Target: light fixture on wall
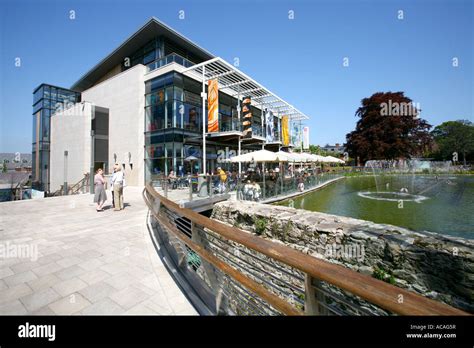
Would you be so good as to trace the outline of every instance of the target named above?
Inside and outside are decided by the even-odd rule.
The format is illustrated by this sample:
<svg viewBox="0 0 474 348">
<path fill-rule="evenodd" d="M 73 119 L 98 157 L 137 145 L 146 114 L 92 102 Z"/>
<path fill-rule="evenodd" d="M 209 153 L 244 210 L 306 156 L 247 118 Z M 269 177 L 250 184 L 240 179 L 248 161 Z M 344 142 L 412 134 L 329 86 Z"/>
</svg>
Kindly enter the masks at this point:
<svg viewBox="0 0 474 348">
<path fill-rule="evenodd" d="M 128 163 L 130 167 L 130 169 L 133 169 L 133 165 L 131 152 L 126 152 L 125 155 L 125 157 L 128 161 Z"/>
<path fill-rule="evenodd" d="M 128 156 L 130 168 L 131 170 L 133 169 L 133 165 L 131 152 L 128 152 Z"/>
</svg>

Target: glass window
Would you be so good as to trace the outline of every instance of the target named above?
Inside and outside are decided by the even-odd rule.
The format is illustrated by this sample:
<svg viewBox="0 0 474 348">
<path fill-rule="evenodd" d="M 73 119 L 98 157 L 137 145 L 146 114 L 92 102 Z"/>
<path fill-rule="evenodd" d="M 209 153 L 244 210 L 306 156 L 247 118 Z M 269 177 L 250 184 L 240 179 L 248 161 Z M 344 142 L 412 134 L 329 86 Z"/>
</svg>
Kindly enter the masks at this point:
<svg viewBox="0 0 474 348">
<path fill-rule="evenodd" d="M 36 143 L 37 141 L 37 128 L 40 127 L 41 127 L 41 112 L 37 112 L 37 113 L 33 115 L 33 123 L 32 132 L 33 130 L 32 139 L 33 141 L 31 142 Z M 38 118 L 40 123 L 38 126 Z"/>
<path fill-rule="evenodd" d="M 201 105 L 201 99 L 200 95 L 186 90 L 184 92 L 184 101 L 187 103 L 197 105 Z"/>
<path fill-rule="evenodd" d="M 178 101 L 183 101 L 183 92 L 182 88 L 180 88 L 175 86 L 174 89 L 174 99 Z"/>
<path fill-rule="evenodd" d="M 175 72 L 174 75 L 174 80 L 173 84 L 178 87 L 182 88 L 183 86 L 183 76 L 180 74 Z"/>
<path fill-rule="evenodd" d="M 170 101 L 166 102 L 166 127 L 169 128 L 173 127 L 173 101 Z"/>
<path fill-rule="evenodd" d="M 173 158 L 173 143 L 166 143 L 166 157 L 169 158 Z"/>
<path fill-rule="evenodd" d="M 43 87 L 40 88 L 34 93 L 33 98 L 33 105 L 37 103 L 42 97 L 43 99 Z"/>
<path fill-rule="evenodd" d="M 153 145 L 149 147 L 149 151 L 150 157 L 155 158 L 164 157 L 164 145 L 162 144 L 156 144 L 158 145 Z"/>
<path fill-rule="evenodd" d="M 152 51 L 146 54 L 143 59 L 143 64 L 148 64 L 156 59 L 156 55 L 155 57 L 156 52 L 153 49 Z"/>
<path fill-rule="evenodd" d="M 64 90 L 58 89 L 57 96 L 58 94 L 57 99 L 62 102 L 62 101 L 66 99 L 66 94 Z"/>
<path fill-rule="evenodd" d="M 147 172 L 150 173 L 151 177 L 150 178 L 146 178 L 147 180 L 148 181 L 156 179 L 161 175 L 163 175 L 165 170 L 165 162 L 164 158 L 157 158 L 155 159 L 149 159 L 145 162 L 147 162 Z"/>
<path fill-rule="evenodd" d="M 220 103 L 219 106 L 219 112 L 221 112 L 222 114 L 229 115 L 230 117 L 231 113 L 231 109 L 230 106 L 226 105 Z"/>
<path fill-rule="evenodd" d="M 38 103 L 34 105 L 33 109 L 33 113 L 35 113 L 43 107 L 43 101 L 39 101 Z"/>
<path fill-rule="evenodd" d="M 146 127 L 146 131 L 152 131 L 159 130 L 165 128 L 165 109 L 163 104 L 161 105 L 151 106 L 146 108 L 146 120 L 147 122 Z"/>
<path fill-rule="evenodd" d="M 220 120 L 219 131 L 224 132 L 231 131 L 233 130 L 232 123 L 232 118 L 231 116 L 220 113 Z"/>
<path fill-rule="evenodd" d="M 181 65 L 184 65 L 184 62 L 182 57 L 178 55 L 176 55 L 175 58 L 175 62 Z"/>
<path fill-rule="evenodd" d="M 42 119 L 41 136 L 41 140 L 44 141 L 49 141 L 50 133 L 50 123 L 49 110 L 43 110 L 42 113 Z"/>
<path fill-rule="evenodd" d="M 52 99 L 56 100 L 57 98 L 57 89 L 55 87 L 51 87 L 51 99 Z"/>
<path fill-rule="evenodd" d="M 179 143 L 175 143 L 174 145 L 175 149 L 175 157 L 177 158 L 181 158 L 182 156 L 182 149 L 183 149 L 182 147 L 183 145 Z"/>
<path fill-rule="evenodd" d="M 184 104 L 184 126 L 183 128 L 188 130 L 195 131 L 199 131 L 200 125 L 200 108 L 189 104 Z"/>
<path fill-rule="evenodd" d="M 165 100 L 168 101 L 172 100 L 173 98 L 173 88 L 172 86 L 167 88 L 166 89 L 166 96 Z"/>
<path fill-rule="evenodd" d="M 165 91 L 164 89 L 160 89 L 157 93 L 156 102 L 158 104 L 163 104 L 165 101 Z"/>
<path fill-rule="evenodd" d="M 46 98 L 50 98 L 51 94 L 49 86 L 43 86 L 43 96 Z"/>
<path fill-rule="evenodd" d="M 184 127 L 183 126 L 183 122 L 184 118 L 185 107 L 183 103 L 178 101 L 175 101 L 174 104 L 175 116 L 176 122 L 175 127 L 180 128 Z"/>
</svg>

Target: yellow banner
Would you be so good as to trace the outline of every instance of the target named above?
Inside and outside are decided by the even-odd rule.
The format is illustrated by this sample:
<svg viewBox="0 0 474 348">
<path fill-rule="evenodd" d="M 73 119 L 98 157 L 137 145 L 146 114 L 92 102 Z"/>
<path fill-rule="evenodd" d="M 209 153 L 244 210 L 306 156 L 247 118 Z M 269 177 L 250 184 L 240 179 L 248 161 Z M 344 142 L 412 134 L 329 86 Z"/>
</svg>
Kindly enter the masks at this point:
<svg viewBox="0 0 474 348">
<path fill-rule="evenodd" d="M 208 132 L 218 132 L 219 128 L 218 119 L 218 83 L 217 79 L 213 80 L 210 80 L 208 86 Z"/>
<path fill-rule="evenodd" d="M 281 123 L 282 125 L 282 136 L 283 146 L 289 146 L 290 141 L 289 126 L 289 117 L 287 116 L 283 116 L 282 119 Z"/>
</svg>

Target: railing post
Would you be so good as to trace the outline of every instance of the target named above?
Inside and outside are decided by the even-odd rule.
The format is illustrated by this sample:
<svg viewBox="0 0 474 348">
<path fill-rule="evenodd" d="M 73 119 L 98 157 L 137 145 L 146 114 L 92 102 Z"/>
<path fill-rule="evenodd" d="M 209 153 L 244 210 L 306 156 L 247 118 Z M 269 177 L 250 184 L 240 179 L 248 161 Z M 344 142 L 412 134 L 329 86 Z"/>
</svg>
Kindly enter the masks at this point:
<svg viewBox="0 0 474 348">
<path fill-rule="evenodd" d="M 192 176 L 188 176 L 189 193 L 189 201 L 192 201 L 193 199 L 193 189 Z"/>
<path fill-rule="evenodd" d="M 214 267 L 208 262 L 201 259 L 202 265 L 211 285 L 213 291 L 215 295 L 216 303 L 216 315 L 227 315 L 228 309 L 228 305 L 226 297 L 224 295 L 222 287 L 220 282 L 214 270 Z M 204 231 L 202 236 L 196 228 L 195 223 L 191 221 L 191 229 L 192 235 L 191 240 L 197 244 L 208 250 L 210 250 L 209 244 L 206 237 Z"/>
<path fill-rule="evenodd" d="M 209 197 L 213 197 L 213 175 L 209 175 L 211 176 L 208 176 L 208 195 Z"/>
<path fill-rule="evenodd" d="M 166 198 L 168 198 L 168 182 L 166 178 L 165 177 L 163 181 L 164 187 L 164 193 Z"/>
<path fill-rule="evenodd" d="M 319 307 L 318 305 L 317 294 L 316 290 L 313 286 L 313 279 L 310 275 L 306 274 L 305 275 L 305 315 L 320 315 Z"/>
</svg>

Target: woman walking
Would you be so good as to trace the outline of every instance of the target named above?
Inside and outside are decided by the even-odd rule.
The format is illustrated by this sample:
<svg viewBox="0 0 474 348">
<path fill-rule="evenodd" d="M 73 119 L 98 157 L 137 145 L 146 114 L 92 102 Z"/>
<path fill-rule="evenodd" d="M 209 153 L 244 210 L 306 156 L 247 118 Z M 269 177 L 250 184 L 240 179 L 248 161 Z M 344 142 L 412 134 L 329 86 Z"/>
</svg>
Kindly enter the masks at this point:
<svg viewBox="0 0 474 348">
<path fill-rule="evenodd" d="M 100 167 L 95 174 L 94 179 L 94 183 L 95 187 L 94 191 L 95 193 L 94 197 L 94 201 L 96 204 L 96 211 L 98 212 L 103 211 L 103 205 L 107 199 L 107 197 L 104 185 L 105 185 L 105 179 L 103 175 L 103 171 Z"/>
</svg>

